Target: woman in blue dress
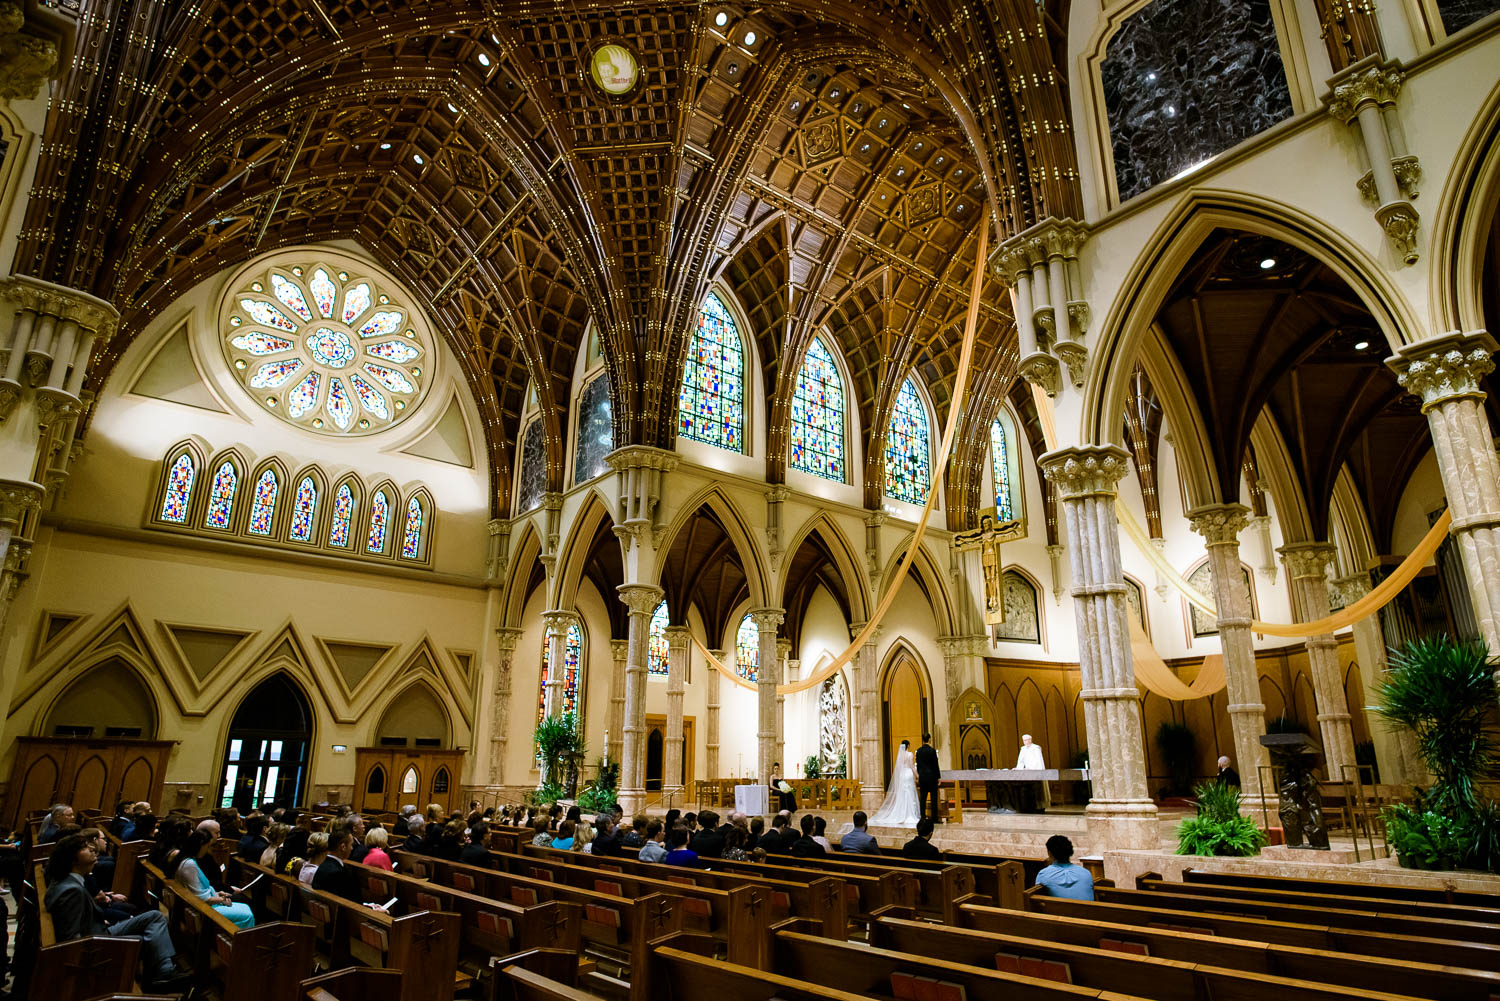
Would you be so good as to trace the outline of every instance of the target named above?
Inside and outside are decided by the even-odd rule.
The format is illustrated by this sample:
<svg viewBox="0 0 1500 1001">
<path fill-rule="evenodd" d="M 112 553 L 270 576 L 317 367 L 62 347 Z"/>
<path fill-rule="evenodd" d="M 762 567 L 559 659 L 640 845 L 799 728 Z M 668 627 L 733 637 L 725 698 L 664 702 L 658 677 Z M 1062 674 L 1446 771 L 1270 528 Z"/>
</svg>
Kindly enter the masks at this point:
<svg viewBox="0 0 1500 1001">
<path fill-rule="evenodd" d="M 174 879 L 181 889 L 205 901 L 241 929 L 252 928 L 255 922 L 252 910 L 247 903 L 235 902 L 230 894 L 216 891 L 201 867 L 199 858 L 210 842 L 212 836 L 202 831 L 194 831 L 186 840 L 176 854 L 169 859 L 166 875 Z M 203 864 L 217 865 L 210 856 Z"/>
</svg>

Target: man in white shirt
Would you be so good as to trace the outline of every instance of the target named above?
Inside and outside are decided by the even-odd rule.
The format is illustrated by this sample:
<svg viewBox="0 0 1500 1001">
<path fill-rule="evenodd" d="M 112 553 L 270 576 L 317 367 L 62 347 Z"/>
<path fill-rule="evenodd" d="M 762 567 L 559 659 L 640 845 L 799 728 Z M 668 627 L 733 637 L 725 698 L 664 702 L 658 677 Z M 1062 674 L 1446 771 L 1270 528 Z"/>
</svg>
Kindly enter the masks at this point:
<svg viewBox="0 0 1500 1001">
<path fill-rule="evenodd" d="M 1019 770 L 1044 770 L 1046 767 L 1042 750 L 1038 745 L 1034 744 L 1030 734 L 1022 734 L 1022 743 L 1015 768 Z M 1048 782 L 1038 782 L 1037 798 L 1043 810 L 1050 807 L 1050 788 Z"/>
</svg>

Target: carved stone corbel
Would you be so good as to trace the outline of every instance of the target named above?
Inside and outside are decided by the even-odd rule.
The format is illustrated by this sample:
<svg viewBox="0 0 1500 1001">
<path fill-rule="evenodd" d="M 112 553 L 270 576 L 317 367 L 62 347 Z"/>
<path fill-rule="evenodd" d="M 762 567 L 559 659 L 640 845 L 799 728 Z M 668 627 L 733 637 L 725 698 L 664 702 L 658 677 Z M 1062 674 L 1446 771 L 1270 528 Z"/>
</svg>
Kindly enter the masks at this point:
<svg viewBox="0 0 1500 1001">
<path fill-rule="evenodd" d="M 1404 72 L 1396 61 L 1384 61 L 1377 55 L 1370 55 L 1348 66 L 1329 80 L 1331 91 L 1323 100 L 1330 114 L 1355 132 L 1365 170 L 1356 183 L 1362 197 L 1373 205 L 1375 218 L 1406 265 L 1418 262 L 1417 237 L 1420 217 L 1411 202 L 1418 196 L 1421 168 L 1417 158 L 1408 151 L 1396 104 L 1404 81 Z"/>
</svg>

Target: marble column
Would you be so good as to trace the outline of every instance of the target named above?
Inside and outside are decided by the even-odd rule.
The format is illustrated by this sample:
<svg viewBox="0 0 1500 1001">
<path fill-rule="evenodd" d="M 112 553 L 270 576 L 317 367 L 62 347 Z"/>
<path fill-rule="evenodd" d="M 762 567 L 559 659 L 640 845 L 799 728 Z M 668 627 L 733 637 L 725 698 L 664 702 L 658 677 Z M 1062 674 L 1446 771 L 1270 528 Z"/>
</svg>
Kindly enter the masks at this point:
<svg viewBox="0 0 1500 1001">
<path fill-rule="evenodd" d="M 1342 781 L 1345 776 L 1345 768 L 1356 766 L 1350 714 L 1337 655 L 1337 642 L 1332 634 L 1319 634 L 1306 639 L 1324 761 L 1324 776 L 1331 781 Z M 1324 541 L 1284 545 L 1279 551 L 1285 563 L 1292 592 L 1295 621 L 1314 621 L 1331 613 L 1327 584 L 1327 568 L 1337 555 L 1336 548 Z"/>
<path fill-rule="evenodd" d="M 543 711 L 546 718 L 560 717 L 564 713 L 565 701 L 566 647 L 569 628 L 577 624 L 579 619 L 575 612 L 568 610 L 549 610 L 541 613 L 547 640 L 548 661 L 546 675 L 543 681 Z"/>
<path fill-rule="evenodd" d="M 503 785 L 505 757 L 508 745 L 508 739 L 514 658 L 515 649 L 522 630 L 511 627 L 496 628 L 498 659 L 492 698 L 490 755 L 490 785 Z"/>
<path fill-rule="evenodd" d="M 621 759 L 620 804 L 626 814 L 631 815 L 643 811 L 645 804 L 645 788 L 644 784 L 646 684 L 650 620 L 665 591 L 655 585 L 627 584 L 616 589 L 628 609 L 628 640 Z"/>
<path fill-rule="evenodd" d="M 785 737 L 786 711 L 786 695 L 777 693 L 775 714 L 776 722 L 776 735 L 775 760 L 781 761 L 790 774 L 795 772 L 786 756 Z M 790 658 L 791 643 L 785 639 L 778 639 L 777 645 L 778 657 L 778 674 L 779 684 L 789 684 L 798 679 L 800 660 Z"/>
<path fill-rule="evenodd" d="M 777 726 L 776 721 L 777 698 L 776 689 L 779 682 L 777 633 L 784 619 L 784 609 L 766 607 L 753 610 L 749 613 L 757 628 L 759 637 L 757 671 L 757 780 L 764 785 L 769 782 L 773 762 L 780 760 L 776 755 Z"/>
<path fill-rule="evenodd" d="M 1494 338 L 1484 331 L 1465 333 L 1454 332 L 1404 345 L 1387 363 L 1397 372 L 1400 385 L 1419 397 L 1428 420 L 1440 474 L 1452 518 L 1451 535 L 1461 553 L 1472 603 L 1481 634 L 1491 651 L 1500 651 L 1500 466 L 1484 406 L 1483 378 L 1495 368 L 1492 356 L 1498 347 Z"/>
<path fill-rule="evenodd" d="M 663 800 L 668 807 L 680 805 L 683 788 L 684 739 L 683 709 L 684 689 L 690 650 L 690 637 L 687 627 L 670 626 L 665 630 L 669 653 L 668 665 L 666 738 L 663 750 Z"/>
<path fill-rule="evenodd" d="M 629 644 L 628 639 L 610 639 L 613 670 L 610 688 L 610 704 L 608 720 L 608 731 L 607 752 L 611 761 L 620 762 L 622 753 L 627 661 Z"/>
<path fill-rule="evenodd" d="M 1266 732 L 1265 709 L 1261 696 L 1251 628 L 1252 610 L 1239 553 L 1239 536 L 1250 525 L 1250 509 L 1238 503 L 1201 506 L 1188 512 L 1191 527 L 1204 538 L 1212 574 L 1220 642 L 1226 677 L 1226 695 L 1234 745 L 1234 766 L 1242 778 L 1242 803 L 1257 817 L 1267 790 L 1262 789 L 1261 766 L 1270 764 L 1268 753 L 1258 739 Z"/>
<path fill-rule="evenodd" d="M 859 699 L 856 717 L 858 748 L 857 773 L 860 783 L 861 806 L 868 811 L 878 808 L 885 795 L 879 751 L 879 700 L 877 695 L 879 640 L 881 628 L 877 626 L 869 640 L 856 652 L 854 662 L 856 684 L 859 692 Z M 864 622 L 850 624 L 851 639 L 864 630 Z"/>
<path fill-rule="evenodd" d="M 722 674 L 711 665 L 705 665 L 705 695 L 706 701 L 705 724 L 705 778 L 711 780 L 722 777 L 720 766 L 720 719 Z M 721 663 L 726 663 L 727 652 L 723 650 L 711 650 L 709 654 Z"/>
<path fill-rule="evenodd" d="M 1405 727 L 1393 728 L 1377 717 L 1371 717 L 1369 731 L 1375 747 L 1380 783 L 1385 784 L 1427 784 L 1431 780 L 1416 753 L 1414 733 Z M 1374 705 L 1378 689 L 1388 668 L 1385 639 L 1378 614 L 1372 614 L 1354 623 L 1353 630 L 1357 661 L 1360 666 L 1366 705 Z M 1364 597 L 1372 588 L 1368 571 L 1337 578 L 1334 582 L 1347 606 Z"/>
<path fill-rule="evenodd" d="M 1066 522 L 1085 714 L 1094 795 L 1086 810 L 1092 843 L 1117 848 L 1157 849 L 1160 841 L 1156 806 L 1149 796 L 1138 689 L 1134 677 L 1128 629 L 1129 611 L 1121 566 L 1118 524 L 1114 509 L 1118 481 L 1129 469 L 1129 453 L 1117 445 L 1060 448 L 1041 457 L 1045 476 L 1057 486 Z"/>
</svg>

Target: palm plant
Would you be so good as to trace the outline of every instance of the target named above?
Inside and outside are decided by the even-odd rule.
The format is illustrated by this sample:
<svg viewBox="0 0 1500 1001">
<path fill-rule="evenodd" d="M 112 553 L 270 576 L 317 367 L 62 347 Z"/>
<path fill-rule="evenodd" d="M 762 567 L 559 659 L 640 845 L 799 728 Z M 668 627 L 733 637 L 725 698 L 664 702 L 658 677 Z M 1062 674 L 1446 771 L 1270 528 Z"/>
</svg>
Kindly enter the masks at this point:
<svg viewBox="0 0 1500 1001">
<path fill-rule="evenodd" d="M 562 777 L 560 769 L 566 756 L 582 745 L 581 736 L 578 731 L 577 718 L 571 713 L 565 713 L 559 716 L 547 717 L 540 720 L 534 732 L 534 739 L 538 761 L 541 766 L 542 785 L 559 784 Z"/>
<path fill-rule="evenodd" d="M 1497 687 L 1487 647 L 1482 641 L 1458 643 L 1443 636 L 1418 639 L 1391 653 L 1388 671 L 1378 690 L 1376 713 L 1389 722 L 1409 728 L 1415 736 L 1417 753 L 1436 781 L 1424 800 L 1425 808 L 1451 816 L 1472 816 L 1479 806 L 1476 779 L 1494 763 L 1496 748 L 1494 735 L 1486 725 L 1486 715 L 1497 703 Z"/>
</svg>

